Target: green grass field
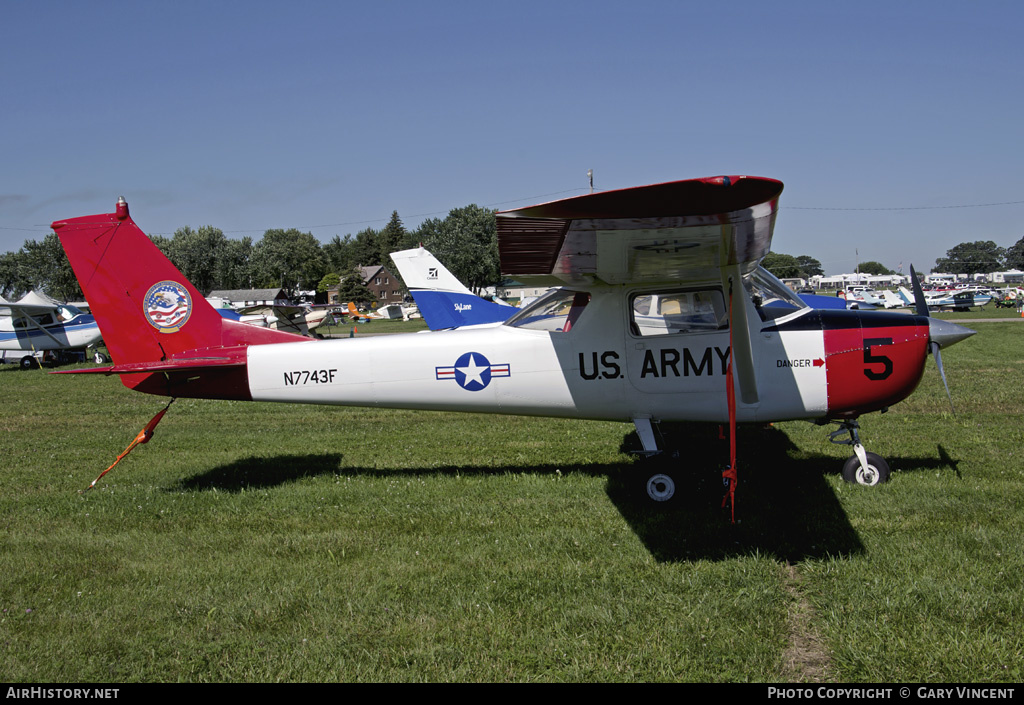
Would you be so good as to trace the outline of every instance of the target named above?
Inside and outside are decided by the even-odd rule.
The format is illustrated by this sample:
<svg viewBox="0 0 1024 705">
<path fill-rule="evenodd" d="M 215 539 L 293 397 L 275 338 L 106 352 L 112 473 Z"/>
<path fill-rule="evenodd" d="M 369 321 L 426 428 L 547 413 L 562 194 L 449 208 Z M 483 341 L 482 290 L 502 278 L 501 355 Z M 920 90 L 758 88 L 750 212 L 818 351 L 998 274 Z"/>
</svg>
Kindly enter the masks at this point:
<svg viewBox="0 0 1024 705">
<path fill-rule="evenodd" d="M 876 489 L 847 485 L 837 476 L 849 448 L 827 443 L 828 428 L 797 421 L 741 430 L 736 525 L 721 510 L 720 466 L 729 452 L 714 428 L 665 426 L 667 435 L 683 448 L 684 497 L 671 509 L 657 509 L 638 496 L 639 462 L 626 450 L 639 447 L 629 424 L 489 416 L 182 400 L 173 405 L 150 443 L 139 447 L 88 493 L 80 494 L 163 405 L 163 399 L 128 392 L 116 379 L 0 368 L 0 679 L 9 682 L 407 681 L 1020 682 L 1024 676 L 1024 589 L 1021 391 L 1024 387 L 1023 324 L 978 322 L 979 334 L 942 354 L 957 410 L 953 415 L 932 362 L 917 393 L 891 410 L 862 419 L 862 440 L 892 464 L 893 480 Z"/>
<path fill-rule="evenodd" d="M 358 337 L 366 335 L 389 334 L 407 332 L 414 332 L 429 329 L 423 319 L 415 319 L 410 321 L 394 320 L 373 320 L 354 323 L 346 319 L 339 323 L 320 327 L 315 331 L 326 337 Z"/>
</svg>

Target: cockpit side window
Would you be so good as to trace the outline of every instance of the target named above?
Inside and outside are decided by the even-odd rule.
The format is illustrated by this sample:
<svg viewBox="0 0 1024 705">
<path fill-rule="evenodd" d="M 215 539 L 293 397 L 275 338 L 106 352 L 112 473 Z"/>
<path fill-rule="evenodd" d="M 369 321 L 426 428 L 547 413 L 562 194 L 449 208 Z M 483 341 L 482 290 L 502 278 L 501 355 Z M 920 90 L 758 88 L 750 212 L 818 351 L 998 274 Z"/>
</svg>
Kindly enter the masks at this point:
<svg viewBox="0 0 1024 705">
<path fill-rule="evenodd" d="M 638 293 L 630 296 L 630 328 L 635 336 L 642 337 L 690 332 L 713 331 L 728 328 L 728 314 L 720 288 L 672 290 Z"/>
<path fill-rule="evenodd" d="M 54 324 L 55 320 L 53 314 L 47 313 L 30 316 L 37 326 L 50 326 Z M 30 325 L 25 317 L 15 317 L 14 322 L 14 328 L 22 328 L 35 327 L 34 325 Z"/>
</svg>

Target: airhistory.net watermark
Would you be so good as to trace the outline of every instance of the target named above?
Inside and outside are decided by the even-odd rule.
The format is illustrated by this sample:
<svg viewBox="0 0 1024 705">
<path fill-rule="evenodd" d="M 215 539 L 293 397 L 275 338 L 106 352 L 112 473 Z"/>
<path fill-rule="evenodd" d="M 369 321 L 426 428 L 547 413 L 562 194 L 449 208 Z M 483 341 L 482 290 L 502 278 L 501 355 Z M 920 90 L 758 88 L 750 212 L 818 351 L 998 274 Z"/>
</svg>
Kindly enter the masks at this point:
<svg viewBox="0 0 1024 705">
<path fill-rule="evenodd" d="M 5 698 L 39 699 L 114 699 L 118 697 L 119 688 L 69 688 L 47 687 L 16 687 L 10 686 L 6 689 Z"/>
</svg>

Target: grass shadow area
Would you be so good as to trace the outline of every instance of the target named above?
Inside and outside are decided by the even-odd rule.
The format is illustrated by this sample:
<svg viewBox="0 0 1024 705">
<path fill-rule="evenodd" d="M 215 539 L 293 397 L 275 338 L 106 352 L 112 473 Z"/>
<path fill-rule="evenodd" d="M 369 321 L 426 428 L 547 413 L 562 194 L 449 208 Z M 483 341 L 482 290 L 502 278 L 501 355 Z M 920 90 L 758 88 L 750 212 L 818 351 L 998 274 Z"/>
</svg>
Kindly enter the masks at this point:
<svg viewBox="0 0 1024 705">
<path fill-rule="evenodd" d="M 499 476 L 515 474 L 555 475 L 566 471 L 599 477 L 608 477 L 620 471 L 619 466 L 598 463 L 570 468 L 565 465 L 499 466 L 456 465 L 398 469 L 342 465 L 343 454 L 338 453 L 301 455 L 252 456 L 213 468 L 177 482 L 166 489 L 171 492 L 216 490 L 226 492 L 239 492 L 255 489 L 269 489 L 308 478 L 339 475 L 378 478 L 401 478 L 459 476 Z"/>
<path fill-rule="evenodd" d="M 212 468 L 207 471 L 179 481 L 167 489 L 172 492 L 213 490 L 229 492 L 238 492 L 254 489 L 266 489 L 317 476 L 338 474 L 342 457 L 340 453 L 302 455 L 296 454 L 264 457 L 249 457 Z"/>
<path fill-rule="evenodd" d="M 386 468 L 344 465 L 342 453 L 298 454 L 243 458 L 179 481 L 167 491 L 239 491 L 274 488 L 312 477 L 342 475 L 386 479 L 525 474 L 544 476 L 568 472 L 606 479 L 606 495 L 653 557 L 662 562 L 707 560 L 720 561 L 740 556 L 767 555 L 784 562 L 860 554 L 866 551 L 827 476 L 838 473 L 842 463 L 834 457 L 800 451 L 783 431 L 771 426 L 746 426 L 738 428 L 737 447 L 739 481 L 736 493 L 735 524 L 729 509 L 722 506 L 725 493 L 721 472 L 728 459 L 728 441 L 720 437 L 717 424 L 660 424 L 663 447 L 681 449 L 630 464 L 594 463 L 575 465 L 451 465 L 426 467 Z M 645 492 L 646 479 L 659 471 L 671 475 L 678 487 L 671 503 L 653 502 Z M 941 459 L 904 458 L 899 462 L 903 468 L 924 469 L 947 464 Z M 633 431 L 622 438 L 623 452 L 640 447 Z M 860 488 L 868 492 L 885 490 Z"/>
<path fill-rule="evenodd" d="M 738 482 L 735 497 L 735 524 L 729 507 L 722 508 L 726 490 L 722 477 L 729 455 L 728 440 L 719 436 L 718 425 L 686 424 L 661 424 L 664 447 L 675 450 L 642 461 L 630 471 L 609 478 L 608 496 L 659 561 L 721 560 L 740 555 L 770 555 L 781 561 L 796 562 L 811 558 L 862 554 L 866 550 L 825 476 L 840 471 L 835 457 L 800 454 L 784 432 L 770 426 L 741 426 L 737 433 Z M 676 483 L 676 493 L 671 501 L 659 505 L 648 498 L 645 489 L 647 478 L 656 473 L 668 473 Z M 640 447 L 634 432 L 623 438 L 623 449 Z"/>
<path fill-rule="evenodd" d="M 659 427 L 664 454 L 639 461 L 633 468 L 609 477 L 608 495 L 650 551 L 659 561 L 721 560 L 740 555 L 765 554 L 790 563 L 806 560 L 863 554 L 866 550 L 826 477 L 840 474 L 843 462 L 831 456 L 803 451 L 775 426 L 748 425 L 737 428 L 738 483 L 735 495 L 735 524 L 729 508 L 722 508 L 726 490 L 721 474 L 729 458 L 729 441 L 714 424 L 663 424 Z M 903 473 L 950 468 L 960 477 L 956 462 L 939 444 L 937 457 L 902 456 L 893 460 Z M 656 473 L 669 474 L 677 484 L 674 500 L 659 506 L 646 495 L 646 480 Z M 622 439 L 622 453 L 642 447 L 634 431 Z M 855 489 L 867 492 L 885 492 L 883 487 Z"/>
</svg>

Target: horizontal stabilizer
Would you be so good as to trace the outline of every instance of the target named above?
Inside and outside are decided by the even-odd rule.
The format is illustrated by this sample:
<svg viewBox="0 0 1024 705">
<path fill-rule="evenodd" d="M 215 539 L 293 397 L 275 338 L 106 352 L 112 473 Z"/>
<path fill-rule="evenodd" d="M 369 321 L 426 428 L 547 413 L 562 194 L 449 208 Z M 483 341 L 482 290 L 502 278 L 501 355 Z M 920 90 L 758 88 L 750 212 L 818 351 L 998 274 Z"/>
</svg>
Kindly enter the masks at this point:
<svg viewBox="0 0 1024 705">
<path fill-rule="evenodd" d="M 53 374 L 145 374 L 157 372 L 176 372 L 231 367 L 245 367 L 247 359 L 244 347 L 218 349 L 214 352 L 196 351 L 194 355 L 185 354 L 168 360 L 161 361 L 133 362 L 105 367 L 58 371 Z"/>
</svg>

